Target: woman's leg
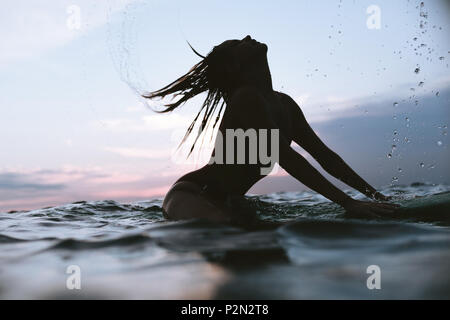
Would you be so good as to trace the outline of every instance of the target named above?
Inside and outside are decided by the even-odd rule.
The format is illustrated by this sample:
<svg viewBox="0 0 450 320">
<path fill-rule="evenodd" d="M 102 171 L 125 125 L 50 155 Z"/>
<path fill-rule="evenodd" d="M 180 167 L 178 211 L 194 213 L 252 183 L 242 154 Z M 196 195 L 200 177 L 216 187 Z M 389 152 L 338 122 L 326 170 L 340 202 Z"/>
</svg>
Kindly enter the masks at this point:
<svg viewBox="0 0 450 320">
<path fill-rule="evenodd" d="M 230 222 L 231 218 L 231 214 L 226 207 L 218 205 L 203 195 L 201 193 L 201 187 L 193 182 L 185 181 L 179 181 L 172 187 L 166 195 L 163 202 L 163 209 L 168 217 L 169 218 L 175 220 L 198 218 L 202 218 L 216 222 Z"/>
</svg>

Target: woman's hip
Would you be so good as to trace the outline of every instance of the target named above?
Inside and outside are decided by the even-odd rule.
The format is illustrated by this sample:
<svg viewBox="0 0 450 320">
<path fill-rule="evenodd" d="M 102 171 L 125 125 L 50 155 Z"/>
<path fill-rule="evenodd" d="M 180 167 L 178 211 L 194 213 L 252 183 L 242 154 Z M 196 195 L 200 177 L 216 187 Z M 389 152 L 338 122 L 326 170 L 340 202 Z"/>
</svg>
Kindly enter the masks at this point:
<svg viewBox="0 0 450 320">
<path fill-rule="evenodd" d="M 203 183 L 183 180 L 184 181 L 178 181 L 170 188 L 165 197 L 163 203 L 163 212 L 166 218 L 178 220 L 180 219 L 199 218 L 204 218 L 219 222 L 234 222 L 244 220 L 252 220 L 256 218 L 256 212 L 244 204 L 249 201 L 243 196 L 229 194 L 221 188 L 220 183 L 216 181 L 212 181 Z"/>
</svg>

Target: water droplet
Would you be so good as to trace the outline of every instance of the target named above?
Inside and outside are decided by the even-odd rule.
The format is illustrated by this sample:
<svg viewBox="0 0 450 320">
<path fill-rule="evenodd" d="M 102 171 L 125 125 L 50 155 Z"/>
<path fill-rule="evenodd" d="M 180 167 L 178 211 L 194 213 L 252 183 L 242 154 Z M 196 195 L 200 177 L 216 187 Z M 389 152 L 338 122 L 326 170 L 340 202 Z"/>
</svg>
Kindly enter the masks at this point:
<svg viewBox="0 0 450 320">
<path fill-rule="evenodd" d="M 446 57 L 443 56 L 439 57 L 439 60 L 444 60 L 445 58 Z"/>
<path fill-rule="evenodd" d="M 402 172 L 402 168 L 398 168 L 398 171 L 401 173 Z"/>
<path fill-rule="evenodd" d="M 438 141 L 437 144 L 438 146 L 442 146 L 443 142 L 442 144 L 442 141 Z"/>
<path fill-rule="evenodd" d="M 420 68 L 417 68 L 413 71 L 417 74 L 420 72 Z"/>
<path fill-rule="evenodd" d="M 424 82 L 422 81 L 418 83 L 418 86 L 421 87 L 424 85 Z"/>
<path fill-rule="evenodd" d="M 436 96 L 439 96 L 439 92 L 440 91 L 436 92 Z"/>
<path fill-rule="evenodd" d="M 398 102 L 394 102 L 393 105 L 395 107 L 396 107 L 400 104 Z"/>
<path fill-rule="evenodd" d="M 426 165 L 422 162 L 419 164 L 421 168 L 424 168 L 425 166 Z"/>
<path fill-rule="evenodd" d="M 392 183 L 397 182 L 398 182 L 399 178 L 398 180 L 398 177 L 393 177 L 392 179 Z"/>
<path fill-rule="evenodd" d="M 393 133 L 395 135 L 397 135 L 398 133 L 395 129 Z"/>
<path fill-rule="evenodd" d="M 397 147 L 394 143 L 392 146 L 392 151 L 396 150 Z"/>
<path fill-rule="evenodd" d="M 387 156 L 387 158 L 391 159 L 392 158 L 392 154 L 390 153 L 388 153 Z"/>
</svg>

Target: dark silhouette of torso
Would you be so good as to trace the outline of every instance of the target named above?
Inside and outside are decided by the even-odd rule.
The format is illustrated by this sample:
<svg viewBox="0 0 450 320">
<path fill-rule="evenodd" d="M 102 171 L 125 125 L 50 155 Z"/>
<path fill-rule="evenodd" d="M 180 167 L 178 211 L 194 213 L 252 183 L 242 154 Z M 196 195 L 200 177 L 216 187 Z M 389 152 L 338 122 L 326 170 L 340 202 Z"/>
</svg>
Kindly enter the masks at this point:
<svg viewBox="0 0 450 320">
<path fill-rule="evenodd" d="M 191 181 L 201 185 L 211 183 L 215 185 L 219 185 L 222 191 L 227 193 L 243 195 L 257 182 L 265 177 L 260 170 L 262 166 L 260 163 L 254 164 L 249 164 L 246 160 L 246 164 L 239 164 L 235 163 L 229 164 L 226 163 L 220 164 L 215 163 L 206 165 L 199 169 L 186 174 L 176 181 Z M 276 124 L 279 130 L 280 137 L 291 143 L 293 134 L 293 118 L 288 104 L 283 94 L 277 91 L 273 91 L 269 93 L 262 93 L 265 102 L 264 106 L 270 116 Z M 220 124 L 219 130 L 223 137 L 225 137 L 225 129 L 237 129 L 239 128 L 246 129 L 233 114 L 229 109 L 226 109 Z M 226 148 L 223 148 L 223 155 L 226 159 Z M 248 154 L 248 144 L 246 144 L 246 154 Z M 212 156 L 217 152 L 214 148 Z M 269 146 L 266 150 L 271 150 Z"/>
</svg>

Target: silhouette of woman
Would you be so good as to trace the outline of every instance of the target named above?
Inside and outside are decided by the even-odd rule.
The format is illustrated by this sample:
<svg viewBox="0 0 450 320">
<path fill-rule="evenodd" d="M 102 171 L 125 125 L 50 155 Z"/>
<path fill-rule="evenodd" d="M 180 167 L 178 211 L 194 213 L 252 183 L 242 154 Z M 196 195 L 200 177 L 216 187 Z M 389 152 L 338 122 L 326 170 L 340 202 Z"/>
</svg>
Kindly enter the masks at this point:
<svg viewBox="0 0 450 320">
<path fill-rule="evenodd" d="M 391 213 L 398 206 L 394 204 L 355 200 L 337 188 L 324 177 L 302 156 L 289 146 L 294 141 L 314 157 L 327 172 L 372 199 L 385 201 L 389 199 L 379 193 L 356 173 L 334 152 L 325 145 L 310 127 L 297 103 L 286 94 L 273 90 L 272 81 L 267 59 L 268 46 L 247 36 L 241 40 L 228 40 L 217 46 L 204 58 L 192 48 L 192 50 L 203 59 L 186 74 L 160 90 L 143 95 L 146 98 L 164 97 L 170 94 L 182 95 L 180 99 L 173 103 L 165 105 L 166 109 L 159 112 L 168 112 L 174 110 L 189 99 L 205 91 L 209 92 L 200 110 L 188 129 L 182 143 L 186 140 L 203 111 L 199 133 L 190 150 L 191 153 L 200 134 L 205 131 L 221 100 L 223 100 L 216 117 L 213 129 L 224 111 L 218 130 L 224 137 L 226 129 L 279 129 L 279 139 L 268 143 L 278 143 L 279 157 L 277 163 L 291 175 L 306 186 L 345 208 L 347 213 L 369 216 L 375 216 Z M 163 202 L 163 211 L 169 219 L 204 218 L 217 222 L 246 223 L 254 221 L 256 217 L 255 212 L 244 206 L 242 200 L 246 192 L 258 181 L 264 177 L 259 170 L 264 166 L 258 157 L 257 163 L 229 161 L 225 163 L 209 163 L 199 169 L 184 175 L 176 181 L 166 195 Z M 220 149 L 225 159 L 227 149 L 216 141 L 212 156 Z M 247 142 L 244 150 L 248 153 L 250 147 Z"/>
</svg>

